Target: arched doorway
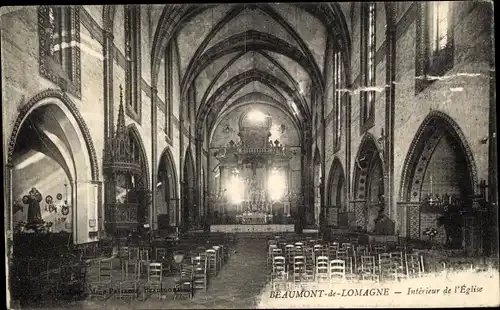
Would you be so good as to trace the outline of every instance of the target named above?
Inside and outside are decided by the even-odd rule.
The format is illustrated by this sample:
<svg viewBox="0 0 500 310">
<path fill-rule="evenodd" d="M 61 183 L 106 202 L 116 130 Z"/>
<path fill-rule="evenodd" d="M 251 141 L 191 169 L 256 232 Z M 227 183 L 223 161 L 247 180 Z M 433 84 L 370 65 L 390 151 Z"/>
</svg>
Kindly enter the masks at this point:
<svg viewBox="0 0 500 310">
<path fill-rule="evenodd" d="M 433 238 L 433 242 L 446 243 L 452 247 L 461 247 L 463 239 L 462 232 L 463 216 L 474 202 L 472 198 L 477 192 L 477 180 L 475 163 L 464 136 L 457 124 L 448 116 L 442 112 L 432 111 L 426 118 L 420 127 L 413 141 L 410 152 L 407 156 L 404 166 L 401 191 L 403 201 L 413 202 L 419 206 L 418 213 L 415 213 L 414 220 L 419 225 L 411 227 L 413 238 L 427 239 L 426 230 L 436 229 L 437 235 Z"/>
<path fill-rule="evenodd" d="M 158 170 L 158 183 L 156 187 L 157 203 L 156 208 L 156 214 L 157 228 L 161 230 L 177 226 L 178 205 L 177 186 L 177 175 L 172 154 L 168 148 L 163 151 L 163 152 L 160 158 L 160 162 Z"/>
<path fill-rule="evenodd" d="M 194 181 L 195 171 L 194 160 L 190 148 L 188 148 L 184 160 L 183 174 L 182 191 L 182 224 L 184 230 L 186 231 L 193 225 L 194 225 L 198 217 L 197 214 L 197 208 L 195 204 L 195 186 Z"/>
<path fill-rule="evenodd" d="M 359 225 L 368 232 L 374 232 L 376 220 L 380 216 L 386 212 L 384 202 L 384 182 L 383 165 L 379 151 L 375 139 L 371 134 L 367 133 L 363 138 L 355 160 L 354 184 L 355 210 L 356 221 L 359 228 Z"/>
<path fill-rule="evenodd" d="M 55 90 L 47 90 L 32 98 L 23 108 L 18 117 L 10 139 L 7 165 L 9 170 L 6 176 L 10 202 L 9 223 L 14 235 L 14 248 L 18 244 L 17 240 L 23 240 L 23 231 L 38 231 L 43 230 L 62 235 L 66 234 L 62 245 L 66 246 L 67 242 L 82 243 L 91 241 L 95 235 L 89 235 L 89 219 L 98 220 L 98 169 L 93 144 L 87 128 L 76 107 L 66 95 Z M 52 243 L 52 247 L 59 246 Z"/>
<path fill-rule="evenodd" d="M 328 210 L 327 215 L 327 226 L 338 226 L 340 219 L 337 217 L 340 212 L 346 212 L 345 195 L 345 177 L 342 165 L 339 159 L 336 157 L 333 162 L 330 170 L 330 174 L 328 184 L 328 193 L 326 197 L 328 201 L 326 201 Z"/>
<path fill-rule="evenodd" d="M 321 203 L 322 199 L 321 195 L 322 177 L 321 156 L 318 147 L 316 147 L 313 159 L 314 167 L 313 171 L 314 173 L 314 200 L 313 198 L 314 205 L 314 209 L 306 215 L 310 216 L 307 221 L 308 225 L 313 225 L 319 227 L 320 222 L 321 208 Z"/>
</svg>

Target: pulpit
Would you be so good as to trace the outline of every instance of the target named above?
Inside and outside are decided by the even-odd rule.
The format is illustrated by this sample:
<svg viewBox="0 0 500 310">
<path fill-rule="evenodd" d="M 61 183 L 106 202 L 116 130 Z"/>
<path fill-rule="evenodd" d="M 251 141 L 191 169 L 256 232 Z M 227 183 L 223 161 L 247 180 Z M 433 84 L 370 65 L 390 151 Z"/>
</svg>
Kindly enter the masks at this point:
<svg viewBox="0 0 500 310">
<path fill-rule="evenodd" d="M 137 142 L 125 125 L 122 91 L 120 86 L 120 102 L 117 125 L 115 135 L 106 149 L 103 165 L 103 169 L 107 179 L 105 195 L 105 217 L 104 221 L 106 232 L 117 237 L 124 237 L 129 235 L 130 233 L 141 232 L 146 222 L 148 205 L 150 201 L 151 192 L 147 189 L 144 165 L 144 160 L 141 156 Z"/>
</svg>

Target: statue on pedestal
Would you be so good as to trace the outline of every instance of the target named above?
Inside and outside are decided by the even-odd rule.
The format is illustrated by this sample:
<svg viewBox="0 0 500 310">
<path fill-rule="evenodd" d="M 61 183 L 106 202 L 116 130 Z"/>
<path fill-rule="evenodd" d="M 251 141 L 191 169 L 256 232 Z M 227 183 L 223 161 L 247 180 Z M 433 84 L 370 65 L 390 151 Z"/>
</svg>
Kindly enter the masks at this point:
<svg viewBox="0 0 500 310">
<path fill-rule="evenodd" d="M 34 187 L 33 187 L 29 193 L 29 197 L 28 202 L 29 205 L 28 210 L 28 215 L 27 222 L 29 223 L 38 221 L 42 219 L 40 205 L 40 201 L 42 200 L 42 196 L 40 192 Z"/>
</svg>

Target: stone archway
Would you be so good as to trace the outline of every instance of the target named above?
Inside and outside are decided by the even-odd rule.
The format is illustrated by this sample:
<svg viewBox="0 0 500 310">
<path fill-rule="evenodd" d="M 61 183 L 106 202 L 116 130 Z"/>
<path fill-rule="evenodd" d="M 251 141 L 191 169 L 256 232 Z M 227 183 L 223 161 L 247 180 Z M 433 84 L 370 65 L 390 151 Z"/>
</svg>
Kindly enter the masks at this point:
<svg viewBox="0 0 500 310">
<path fill-rule="evenodd" d="M 369 232 L 373 232 L 375 226 L 375 222 L 380 212 L 388 212 L 384 208 L 384 176 L 382 159 L 375 139 L 372 134 L 366 133 L 362 140 L 355 160 L 354 175 L 353 192 L 355 199 L 354 211 L 356 219 L 357 226 Z"/>
<path fill-rule="evenodd" d="M 160 163 L 158 169 L 158 183 L 156 186 L 156 193 L 157 201 L 155 213 L 155 221 L 158 229 L 163 229 L 176 226 L 178 218 L 178 208 L 177 175 L 173 158 L 170 150 L 167 147 L 163 152 L 160 158 Z"/>
<path fill-rule="evenodd" d="M 468 167 L 466 177 L 469 183 L 467 191 L 469 195 L 475 194 L 479 194 L 479 189 L 477 177 L 477 171 L 472 152 L 463 133 L 457 123 L 450 117 L 444 113 L 439 111 L 432 111 L 426 117 L 419 128 L 416 135 L 413 140 L 411 146 L 404 163 L 403 170 L 402 181 L 400 191 L 400 201 L 420 201 L 422 193 L 422 183 L 423 177 L 427 170 L 427 166 L 432 155 L 438 144 L 444 136 L 447 136 L 449 141 L 454 145 L 454 151 L 462 157 Z"/>
<path fill-rule="evenodd" d="M 27 220 L 28 206 L 23 203 L 23 198 L 34 187 L 43 196 L 40 202 L 41 218 L 47 222 L 53 222 L 52 232 L 65 231 L 72 234 L 73 243 L 81 243 L 93 241 L 89 233 L 89 219 L 98 220 L 99 190 L 98 169 L 95 151 L 88 129 L 75 104 L 63 93 L 57 90 L 48 89 L 35 96 L 21 109 L 10 138 L 7 162 L 8 171 L 6 175 L 8 198 L 8 229 L 13 229 L 18 222 Z"/>
<path fill-rule="evenodd" d="M 471 208 L 475 201 L 472 197 L 478 196 L 479 192 L 475 162 L 465 137 L 456 122 L 443 112 L 433 110 L 423 121 L 412 143 L 404 164 L 400 195 L 401 200 L 408 205 L 406 212 L 402 212 L 406 223 L 405 232 L 408 237 L 418 239 L 425 239 L 424 231 L 433 228 L 437 230 L 437 236 L 432 240 L 439 243 L 447 243 L 455 247 L 461 247 L 463 239 L 462 232 L 463 219 L 461 215 Z M 449 203 L 445 213 L 437 204 L 431 205 L 425 201 L 430 196 Z M 449 222 L 450 226 L 438 224 L 440 221 Z M 472 226 L 481 225 L 476 223 Z"/>
<path fill-rule="evenodd" d="M 330 171 L 327 199 L 327 205 L 330 207 L 334 207 L 339 208 L 345 211 L 346 208 L 345 203 L 345 177 L 344 170 L 340 161 L 336 156 L 333 162 Z"/>
<path fill-rule="evenodd" d="M 198 218 L 196 202 L 195 197 L 195 165 L 193 157 L 190 148 L 188 147 L 185 157 L 184 161 L 183 170 L 182 193 L 182 228 L 186 231 L 194 224 Z"/>
<path fill-rule="evenodd" d="M 328 215 L 327 222 L 326 220 L 328 226 L 335 226 L 339 223 L 338 214 L 341 212 L 346 212 L 345 193 L 345 177 L 343 168 L 341 163 L 339 159 L 335 157 L 330 170 L 327 188 L 326 200 L 326 204 L 328 209 L 327 213 Z"/>
</svg>

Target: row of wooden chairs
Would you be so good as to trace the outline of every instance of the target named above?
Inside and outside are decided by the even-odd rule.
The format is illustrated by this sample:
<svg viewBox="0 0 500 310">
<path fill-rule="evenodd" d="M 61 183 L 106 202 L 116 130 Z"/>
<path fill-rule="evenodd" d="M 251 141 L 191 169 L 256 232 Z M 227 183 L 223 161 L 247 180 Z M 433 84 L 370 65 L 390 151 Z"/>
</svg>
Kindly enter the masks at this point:
<svg viewBox="0 0 500 310">
<path fill-rule="evenodd" d="M 86 282 L 85 281 L 87 270 L 87 264 L 82 261 L 74 261 L 62 259 L 27 259 L 17 261 L 11 277 L 13 280 L 12 285 L 13 295 L 19 294 L 34 296 L 56 298 L 62 297 L 66 292 L 74 294 L 80 289 L 83 294 L 84 288 L 79 286 Z"/>
<path fill-rule="evenodd" d="M 202 290 L 206 291 L 208 287 L 208 282 L 209 276 L 217 276 L 223 265 L 227 262 L 228 253 L 225 249 L 225 245 L 216 245 L 211 248 L 201 247 L 197 247 L 197 256 L 191 257 L 191 260 L 184 263 L 181 268 L 180 274 L 180 278 L 177 282 L 174 291 L 174 298 L 183 297 L 192 298 L 195 290 Z"/>
<path fill-rule="evenodd" d="M 293 282 L 310 281 L 314 280 L 319 281 L 327 279 L 332 280 L 369 280 L 373 281 L 388 280 L 400 280 L 404 278 L 409 278 L 420 277 L 424 273 L 424 269 L 422 256 L 415 254 L 405 254 L 403 259 L 402 253 L 385 253 L 378 256 L 378 263 L 374 256 L 361 256 L 359 268 L 355 268 L 353 262 L 353 257 L 348 257 L 344 259 L 330 259 L 326 256 L 321 256 L 317 257 L 312 268 L 306 263 L 307 259 L 303 256 L 295 256 L 291 262 L 292 268 L 289 268 L 290 264 L 284 256 L 273 256 L 271 279 L 280 281 L 287 280 L 291 275 Z"/>
</svg>

